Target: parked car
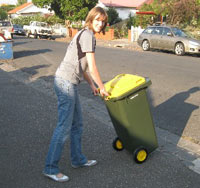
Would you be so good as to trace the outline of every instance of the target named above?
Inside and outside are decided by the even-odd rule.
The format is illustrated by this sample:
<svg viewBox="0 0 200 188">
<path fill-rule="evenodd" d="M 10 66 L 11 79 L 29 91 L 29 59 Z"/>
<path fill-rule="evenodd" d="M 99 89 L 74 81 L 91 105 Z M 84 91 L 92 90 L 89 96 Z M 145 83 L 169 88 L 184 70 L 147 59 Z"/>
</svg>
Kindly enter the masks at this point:
<svg viewBox="0 0 200 188">
<path fill-rule="evenodd" d="M 23 27 L 26 32 L 27 36 L 30 37 L 31 35 L 35 38 L 39 38 L 37 37 L 41 38 L 43 37 L 47 38 L 51 38 L 52 34 L 52 30 L 51 27 L 49 27 L 47 23 L 44 22 L 32 21 L 31 20 L 30 25 L 24 25 L 24 27 Z"/>
<path fill-rule="evenodd" d="M 14 38 L 13 37 L 14 29 L 12 24 L 10 20 L 0 20 L 0 33 L 1 33 L 8 39 Z"/>
<path fill-rule="evenodd" d="M 161 25 L 157 26 L 150 26 L 145 29 L 140 35 L 137 41 L 144 51 L 147 51 L 151 49 L 156 49 L 173 51 L 175 54 L 180 56 L 185 54 L 186 53 L 195 53 L 200 54 L 200 41 L 190 37 L 180 29 L 176 27 L 168 26 L 164 25 Z"/>
<path fill-rule="evenodd" d="M 24 29 L 23 30 L 23 26 L 17 24 L 13 24 L 14 32 L 15 35 L 25 35 L 26 33 Z"/>
</svg>

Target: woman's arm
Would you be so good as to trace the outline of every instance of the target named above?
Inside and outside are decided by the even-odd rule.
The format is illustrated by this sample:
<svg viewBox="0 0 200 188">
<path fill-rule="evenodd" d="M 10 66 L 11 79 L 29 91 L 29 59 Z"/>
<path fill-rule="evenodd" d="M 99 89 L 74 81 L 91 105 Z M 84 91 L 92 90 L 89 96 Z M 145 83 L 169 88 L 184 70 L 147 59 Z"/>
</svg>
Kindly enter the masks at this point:
<svg viewBox="0 0 200 188">
<path fill-rule="evenodd" d="M 86 72 L 83 73 L 84 78 L 88 83 L 90 86 L 92 90 L 94 95 L 97 95 L 98 94 L 98 90 L 95 85 L 89 74 Z"/>
<path fill-rule="evenodd" d="M 94 81 L 98 86 L 100 90 L 100 94 L 103 96 L 109 96 L 109 95 L 106 91 L 103 84 L 99 73 L 96 65 L 95 56 L 93 52 L 89 52 L 91 53 L 86 53 L 86 56 L 88 64 L 89 70 L 93 80 L 94 80 Z"/>
</svg>

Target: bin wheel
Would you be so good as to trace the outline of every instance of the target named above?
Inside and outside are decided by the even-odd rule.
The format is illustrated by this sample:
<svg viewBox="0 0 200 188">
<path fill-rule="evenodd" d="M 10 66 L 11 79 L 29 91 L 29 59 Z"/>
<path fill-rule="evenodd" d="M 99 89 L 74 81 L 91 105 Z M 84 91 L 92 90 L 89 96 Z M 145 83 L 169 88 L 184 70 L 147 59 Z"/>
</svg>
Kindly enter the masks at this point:
<svg viewBox="0 0 200 188">
<path fill-rule="evenodd" d="M 147 157 L 148 157 L 148 153 L 146 149 L 142 147 L 143 148 L 139 148 L 134 151 L 134 159 L 136 163 L 140 164 L 146 161 Z"/>
<path fill-rule="evenodd" d="M 120 139 L 117 137 L 113 142 L 113 148 L 118 151 L 122 151 L 124 148 L 122 143 Z"/>
</svg>

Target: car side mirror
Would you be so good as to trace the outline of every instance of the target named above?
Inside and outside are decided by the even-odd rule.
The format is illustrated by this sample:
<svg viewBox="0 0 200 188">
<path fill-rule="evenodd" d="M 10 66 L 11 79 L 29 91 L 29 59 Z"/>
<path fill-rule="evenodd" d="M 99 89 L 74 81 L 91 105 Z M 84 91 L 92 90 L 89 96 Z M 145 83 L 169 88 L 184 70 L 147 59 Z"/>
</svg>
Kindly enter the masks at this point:
<svg viewBox="0 0 200 188">
<path fill-rule="evenodd" d="M 166 34 L 168 35 L 166 36 L 173 36 L 171 32 L 170 32 Z"/>
</svg>

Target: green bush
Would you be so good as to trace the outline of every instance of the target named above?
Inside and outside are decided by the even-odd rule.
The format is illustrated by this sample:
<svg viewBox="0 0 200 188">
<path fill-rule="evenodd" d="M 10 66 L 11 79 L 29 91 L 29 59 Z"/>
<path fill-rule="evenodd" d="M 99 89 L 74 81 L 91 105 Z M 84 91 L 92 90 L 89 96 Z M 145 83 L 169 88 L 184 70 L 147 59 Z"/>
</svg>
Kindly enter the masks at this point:
<svg viewBox="0 0 200 188">
<path fill-rule="evenodd" d="M 128 35 L 127 20 L 124 20 L 112 26 L 113 29 L 114 27 L 114 37 L 118 39 L 121 38 L 127 38 L 128 36 Z"/>
<path fill-rule="evenodd" d="M 33 16 L 21 16 L 17 18 L 12 19 L 12 21 L 14 24 L 25 25 L 29 25 L 30 21 L 43 21 L 41 16 L 40 15 L 37 15 Z"/>
<path fill-rule="evenodd" d="M 194 38 L 200 40 L 200 29 L 198 27 L 188 26 L 183 29 L 185 33 L 187 33 L 189 36 Z"/>
<path fill-rule="evenodd" d="M 64 24 L 64 20 L 61 19 L 56 16 L 55 15 L 46 17 L 42 16 L 39 14 L 32 16 L 21 16 L 12 20 L 13 23 L 16 24 L 25 25 L 29 25 L 30 22 L 33 21 L 45 22 L 49 24 L 49 25 L 53 25 L 57 23 L 59 23 Z"/>
</svg>

